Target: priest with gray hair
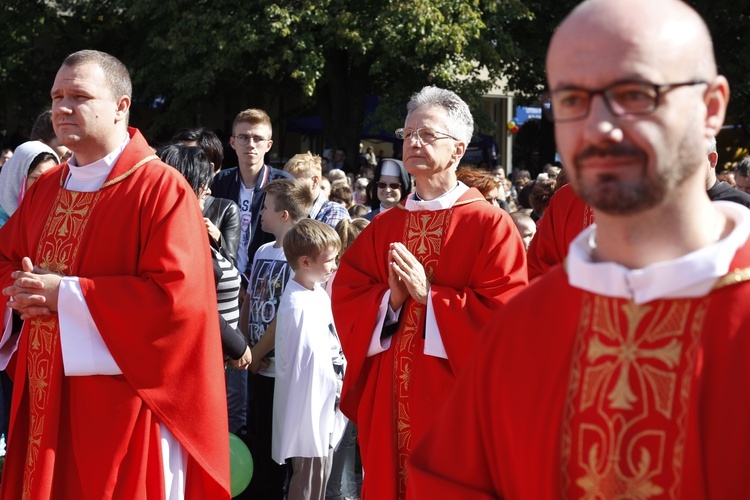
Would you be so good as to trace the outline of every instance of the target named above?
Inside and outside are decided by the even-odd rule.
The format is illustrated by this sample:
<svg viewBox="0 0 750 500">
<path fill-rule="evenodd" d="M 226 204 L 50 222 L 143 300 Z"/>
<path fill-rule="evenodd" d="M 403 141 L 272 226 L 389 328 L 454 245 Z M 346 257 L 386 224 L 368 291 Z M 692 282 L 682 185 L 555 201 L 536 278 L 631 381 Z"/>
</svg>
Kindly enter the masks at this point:
<svg viewBox="0 0 750 500">
<path fill-rule="evenodd" d="M 473 119 L 467 104 L 453 91 L 427 86 L 409 100 L 404 127 L 395 132 L 403 142 L 403 166 L 416 180 L 416 190 L 387 211 L 378 214 L 342 257 L 332 294 L 334 317 L 349 366 L 340 407 L 359 427 L 359 440 L 365 473 L 362 494 L 376 498 L 405 499 L 407 485 L 406 460 L 442 405 L 461 370 L 470 363 L 481 332 L 495 310 L 526 286 L 524 246 L 508 214 L 487 202 L 480 192 L 456 180 L 456 170 L 473 136 Z M 382 174 L 398 162 L 383 160 L 378 190 L 391 191 L 397 183 L 386 182 Z"/>
</svg>

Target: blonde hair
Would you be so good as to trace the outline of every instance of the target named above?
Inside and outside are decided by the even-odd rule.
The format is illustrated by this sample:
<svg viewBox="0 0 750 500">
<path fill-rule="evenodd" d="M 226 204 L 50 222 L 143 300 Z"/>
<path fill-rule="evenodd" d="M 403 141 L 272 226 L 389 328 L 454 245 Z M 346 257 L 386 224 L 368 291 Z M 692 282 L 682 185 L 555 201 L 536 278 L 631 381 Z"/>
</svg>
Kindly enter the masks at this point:
<svg viewBox="0 0 750 500">
<path fill-rule="evenodd" d="M 320 156 L 314 155 L 308 151 L 307 153 L 302 153 L 294 155 L 285 165 L 283 169 L 284 171 L 289 173 L 295 177 L 311 178 L 315 175 L 322 178 L 322 169 Z"/>
<path fill-rule="evenodd" d="M 291 268 L 296 271 L 299 266 L 299 258 L 306 256 L 314 260 L 318 258 L 326 249 L 333 248 L 337 253 L 341 247 L 341 241 L 338 235 L 334 229 L 325 223 L 311 219 L 302 219 L 289 230 L 284 237 L 283 242 L 283 248 L 288 262 Z"/>
<path fill-rule="evenodd" d="M 335 229 L 341 241 L 341 248 L 338 254 L 338 260 L 340 258 L 353 242 L 355 238 L 359 235 L 370 222 L 363 218 L 356 218 L 352 219 L 344 218 L 337 224 Z"/>
<path fill-rule="evenodd" d="M 260 109 L 251 108 L 241 111 L 235 118 L 232 127 L 232 133 L 234 133 L 234 127 L 239 123 L 247 123 L 254 126 L 257 125 L 266 125 L 271 133 L 272 135 L 272 123 L 267 113 Z"/>
<path fill-rule="evenodd" d="M 310 189 L 305 185 L 294 179 L 277 179 L 268 183 L 263 189 L 264 194 L 273 194 L 275 198 L 274 211 L 287 210 L 292 221 L 296 223 L 309 215 L 312 205 L 314 201 Z"/>
</svg>

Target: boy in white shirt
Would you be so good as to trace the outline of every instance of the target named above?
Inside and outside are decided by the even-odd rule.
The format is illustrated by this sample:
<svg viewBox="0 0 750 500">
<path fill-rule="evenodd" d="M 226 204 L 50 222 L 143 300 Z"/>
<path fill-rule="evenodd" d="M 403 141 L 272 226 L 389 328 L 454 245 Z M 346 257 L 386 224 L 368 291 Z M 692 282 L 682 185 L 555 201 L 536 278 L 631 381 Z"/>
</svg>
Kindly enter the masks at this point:
<svg viewBox="0 0 750 500">
<path fill-rule="evenodd" d="M 290 457 L 293 471 L 288 490 L 288 500 L 323 500 L 335 450 L 346 424 L 346 419 L 338 408 L 345 367 L 345 362 L 332 317 L 330 299 L 322 286 L 336 269 L 336 259 L 340 244 L 339 236 L 329 225 L 310 219 L 304 219 L 286 233 L 283 246 L 289 264 L 295 273 L 285 290 L 278 308 L 276 331 L 276 383 L 273 408 L 273 433 L 272 456 L 276 462 L 283 463 Z"/>
<path fill-rule="evenodd" d="M 287 262 L 282 244 L 285 234 L 301 219 L 306 218 L 313 201 L 311 193 L 305 185 L 293 179 L 276 179 L 263 188 L 265 197 L 260 215 L 260 223 L 263 230 L 275 236 L 275 241 L 262 245 L 255 253 L 250 274 L 250 280 L 240 320 L 247 328 L 248 343 L 255 358 L 250 367 L 249 385 L 251 397 L 248 406 L 248 421 L 253 422 L 255 427 L 251 429 L 251 447 L 255 461 L 255 478 L 248 490 L 249 497 L 282 500 L 287 473 L 287 467 L 276 464 L 271 456 L 271 444 L 275 369 L 274 356 L 275 321 L 281 296 L 293 273 Z"/>
</svg>

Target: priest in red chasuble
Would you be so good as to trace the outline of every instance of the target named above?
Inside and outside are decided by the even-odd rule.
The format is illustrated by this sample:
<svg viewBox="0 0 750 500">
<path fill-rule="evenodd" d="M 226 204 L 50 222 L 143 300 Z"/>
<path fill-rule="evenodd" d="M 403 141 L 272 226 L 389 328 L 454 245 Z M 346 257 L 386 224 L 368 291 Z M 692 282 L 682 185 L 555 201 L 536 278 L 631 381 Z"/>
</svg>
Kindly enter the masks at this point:
<svg viewBox="0 0 750 500">
<path fill-rule="evenodd" d="M 358 425 L 364 473 L 363 496 L 380 499 L 405 498 L 407 483 L 406 460 L 454 385 L 456 376 L 473 361 L 473 352 L 482 341 L 479 335 L 493 313 L 526 285 L 525 253 L 519 234 L 507 213 L 487 202 L 480 192 L 456 180 L 456 169 L 473 134 L 473 120 L 467 105 L 453 92 L 426 86 L 409 101 L 405 128 L 396 131 L 404 140 L 403 151 L 404 166 L 416 181 L 416 192 L 394 207 L 378 215 L 345 253 L 333 285 L 332 298 L 334 317 L 348 363 L 341 403 L 343 411 Z M 383 174 L 399 177 L 398 170 Z"/>
<path fill-rule="evenodd" d="M 208 247 L 191 240 L 191 235 L 206 234 L 196 197 L 179 173 L 157 159 L 139 131 L 126 127 L 132 90 L 127 69 L 114 56 L 88 49 L 68 56 L 58 72 L 51 91 L 54 129 L 60 142 L 75 152 L 70 160 L 38 178 L 11 219 L 0 230 L 0 280 L 4 320 L 0 351 L 0 365 L 8 368 L 15 384 L 11 412 L 10 432 L 0 491 L 1 499 L 229 499 L 229 460 L 226 403 L 211 260 Z"/>
<path fill-rule="evenodd" d="M 410 498 L 615 499 L 681 499 L 750 498 L 747 451 L 750 446 L 750 364 L 750 312 L 740 306 L 727 313 L 726 304 L 750 301 L 750 211 L 739 203 L 711 202 L 706 192 L 706 141 L 721 130 L 729 93 L 727 79 L 717 74 L 710 35 L 700 15 L 678 0 L 588 0 L 576 7 L 554 34 L 547 55 L 547 74 L 557 143 L 573 189 L 594 211 L 596 222 L 573 240 L 565 265 L 550 270 L 503 308 L 487 330 L 488 343 L 462 375 L 453 394 L 410 459 Z"/>
</svg>

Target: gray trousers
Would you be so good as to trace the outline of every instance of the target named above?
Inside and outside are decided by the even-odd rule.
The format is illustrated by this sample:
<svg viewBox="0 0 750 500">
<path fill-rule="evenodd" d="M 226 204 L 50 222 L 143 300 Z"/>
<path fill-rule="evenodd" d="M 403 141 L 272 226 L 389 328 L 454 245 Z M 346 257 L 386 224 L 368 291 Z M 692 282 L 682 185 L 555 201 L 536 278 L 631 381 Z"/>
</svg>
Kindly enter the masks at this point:
<svg viewBox="0 0 750 500">
<path fill-rule="evenodd" d="M 292 457 L 291 460 L 293 472 L 289 484 L 287 500 L 324 500 L 327 483 L 330 475 L 333 462 L 333 456 L 334 452 L 333 448 L 329 448 L 327 457 L 316 457 L 312 458 L 302 457 Z"/>
</svg>

